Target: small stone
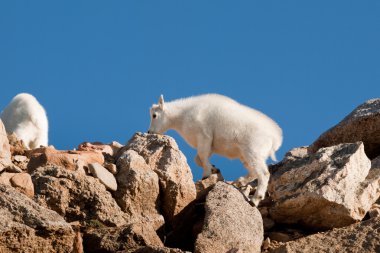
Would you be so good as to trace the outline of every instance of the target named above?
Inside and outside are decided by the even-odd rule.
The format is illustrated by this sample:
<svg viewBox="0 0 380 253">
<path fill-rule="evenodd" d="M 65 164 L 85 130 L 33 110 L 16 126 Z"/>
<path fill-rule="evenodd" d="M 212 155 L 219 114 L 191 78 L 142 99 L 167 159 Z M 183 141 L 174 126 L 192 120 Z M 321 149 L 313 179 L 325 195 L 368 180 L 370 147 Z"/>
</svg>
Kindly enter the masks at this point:
<svg viewBox="0 0 380 253">
<path fill-rule="evenodd" d="M 21 155 L 15 155 L 13 159 L 17 162 L 21 162 L 19 163 L 24 162 L 25 162 L 29 159 L 25 156 Z"/>
<path fill-rule="evenodd" d="M 269 237 L 267 237 L 264 241 L 262 246 L 263 250 L 265 250 L 269 248 L 271 243 L 271 241 Z"/>
<path fill-rule="evenodd" d="M 202 180 L 197 181 L 195 184 L 197 194 L 197 198 L 200 198 L 208 193 L 216 183 L 220 181 L 224 181 L 224 179 L 219 169 L 217 172 L 218 173 L 214 173 L 209 176 L 209 177 Z"/>
<path fill-rule="evenodd" d="M 253 187 L 252 186 L 248 184 L 248 185 L 240 187 L 240 190 L 246 198 L 249 198 L 249 194 L 250 196 L 253 189 Z"/>
<path fill-rule="evenodd" d="M 107 163 L 107 161 L 104 165 L 105 168 L 114 175 L 118 174 L 117 173 L 117 168 L 116 164 L 111 163 Z"/>
<path fill-rule="evenodd" d="M 10 182 L 14 188 L 15 187 L 18 190 L 26 195 L 31 198 L 35 197 L 34 196 L 34 186 L 31 177 L 28 173 L 17 173 L 17 174 L 13 176 L 10 180 Z"/>
<path fill-rule="evenodd" d="M 265 217 L 264 216 L 263 221 L 264 231 L 268 231 L 269 230 L 275 226 L 275 222 L 272 219 Z"/>
<path fill-rule="evenodd" d="M 17 174 L 15 173 L 2 172 L 4 173 L 0 174 L 0 184 L 6 185 L 8 186 L 12 186 L 10 182 L 10 179 L 15 175 Z"/>
<path fill-rule="evenodd" d="M 8 172 L 15 173 L 22 173 L 23 171 L 22 169 L 17 166 L 13 164 L 9 165 L 11 166 L 6 167 L 6 171 Z"/>
<path fill-rule="evenodd" d="M 105 185 L 107 189 L 114 191 L 118 190 L 117 189 L 117 183 L 115 178 L 108 170 L 98 163 L 93 163 L 89 164 L 89 169 L 92 175 L 100 180 L 100 182 L 104 184 Z"/>
<path fill-rule="evenodd" d="M 272 232 L 268 234 L 268 237 L 272 240 L 280 242 L 287 242 L 292 240 L 292 237 L 289 235 L 284 233 L 278 232 Z"/>
<path fill-rule="evenodd" d="M 379 217 L 380 215 L 380 205 L 378 204 L 373 204 L 371 208 L 368 213 L 371 219 L 372 218 Z"/>
</svg>

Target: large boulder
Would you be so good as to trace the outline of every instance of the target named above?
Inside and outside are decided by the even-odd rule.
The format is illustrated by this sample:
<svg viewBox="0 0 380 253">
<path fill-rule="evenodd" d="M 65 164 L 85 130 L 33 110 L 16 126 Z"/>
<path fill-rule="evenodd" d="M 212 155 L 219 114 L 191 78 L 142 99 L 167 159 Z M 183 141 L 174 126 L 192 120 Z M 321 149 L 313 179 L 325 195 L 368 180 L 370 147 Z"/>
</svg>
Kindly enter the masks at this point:
<svg viewBox="0 0 380 253">
<path fill-rule="evenodd" d="M 174 139 L 168 136 L 163 135 L 136 133 L 129 141 L 127 145 L 119 151 L 119 157 L 128 150 L 133 150 L 143 157 L 148 166 L 158 175 L 160 186 L 162 212 L 167 223 L 175 226 L 175 218 L 190 202 L 194 200 L 196 196 L 196 192 L 191 171 L 187 162 L 186 158 L 179 149 Z"/>
<path fill-rule="evenodd" d="M 164 219 L 159 211 L 160 207 L 159 194 L 160 194 L 159 181 L 157 174 L 148 166 L 143 158 L 136 152 L 132 150 L 126 150 L 120 157 L 118 161 L 119 172 L 117 175 L 117 179 L 119 186 L 118 190 L 114 194 L 115 198 L 121 209 L 129 215 L 129 219 L 133 222 L 142 221 L 150 224 L 157 230 L 164 225 Z"/>
<path fill-rule="evenodd" d="M 130 252 L 131 252 L 143 246 L 154 246 L 161 247 L 164 245 L 153 228 L 149 224 L 143 223 L 137 223 L 126 226 L 109 228 L 88 229 L 84 234 L 83 240 L 85 252 L 116 252 L 124 250 Z"/>
<path fill-rule="evenodd" d="M 83 174 L 75 171 L 70 171 L 63 168 L 52 166 L 38 168 L 32 174 L 32 178 L 35 188 L 35 198 L 37 202 L 57 212 L 64 217 L 69 222 L 75 221 L 88 222 L 96 221 L 108 226 L 121 226 L 127 224 L 127 215 L 122 211 L 113 198 L 110 192 L 106 190 L 105 186 L 98 181 L 98 179 Z"/>
<path fill-rule="evenodd" d="M 380 252 L 380 238 L 378 233 L 380 225 L 380 218 L 375 218 L 346 227 L 331 230 L 324 233 L 319 233 L 286 243 L 272 249 L 268 250 L 268 252 L 275 253 L 302 253 L 306 252 L 310 253 L 329 252 Z"/>
<path fill-rule="evenodd" d="M 260 213 L 256 208 L 251 206 L 239 190 L 232 186 L 222 182 L 218 182 L 212 190 L 208 194 L 205 205 L 206 215 L 202 231 L 198 236 L 195 246 L 195 252 L 201 253 L 228 252 L 247 252 L 252 253 L 257 252 L 261 252 L 261 245 L 263 241 L 263 222 Z"/>
<path fill-rule="evenodd" d="M 23 194 L 19 193 L 11 187 L 0 184 L 0 216 L 2 220 L 0 224 L 0 252 L 72 252 L 75 234 L 70 225 L 59 215 L 55 212 L 46 208 L 42 207 Z"/>
<path fill-rule="evenodd" d="M 8 141 L 6 130 L 3 123 L 0 118 L 0 172 L 12 164 L 11 159 L 11 154 L 9 140 Z"/>
<path fill-rule="evenodd" d="M 277 223 L 298 223 L 316 230 L 322 230 L 346 226 L 361 220 L 379 196 L 380 169 L 374 169 L 370 171 L 371 163 L 364 152 L 364 146 L 362 142 L 344 144 L 320 149 L 317 153 L 309 155 L 305 148 L 296 149 L 287 154 L 282 162 L 271 168 L 272 174 L 269 184 L 268 192 L 272 199 L 274 204 L 269 210 L 271 216 Z"/>
<path fill-rule="evenodd" d="M 372 99 L 367 101 L 358 107 L 347 116 L 338 124 L 325 132 L 309 147 L 309 152 L 315 153 L 319 148 L 331 146 L 343 143 L 351 143 L 361 141 L 364 143 L 366 155 L 371 159 L 372 159 L 380 155 L 380 98 Z"/>
</svg>

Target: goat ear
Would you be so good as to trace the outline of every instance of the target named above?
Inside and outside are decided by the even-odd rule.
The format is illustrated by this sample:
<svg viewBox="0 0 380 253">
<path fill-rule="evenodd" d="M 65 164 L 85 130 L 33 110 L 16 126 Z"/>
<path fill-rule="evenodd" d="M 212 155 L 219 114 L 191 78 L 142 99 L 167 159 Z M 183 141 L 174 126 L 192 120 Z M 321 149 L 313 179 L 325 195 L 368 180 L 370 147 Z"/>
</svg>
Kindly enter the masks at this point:
<svg viewBox="0 0 380 253">
<path fill-rule="evenodd" d="M 160 95 L 159 102 L 159 106 L 163 111 L 164 107 L 164 100 L 163 95 Z"/>
</svg>

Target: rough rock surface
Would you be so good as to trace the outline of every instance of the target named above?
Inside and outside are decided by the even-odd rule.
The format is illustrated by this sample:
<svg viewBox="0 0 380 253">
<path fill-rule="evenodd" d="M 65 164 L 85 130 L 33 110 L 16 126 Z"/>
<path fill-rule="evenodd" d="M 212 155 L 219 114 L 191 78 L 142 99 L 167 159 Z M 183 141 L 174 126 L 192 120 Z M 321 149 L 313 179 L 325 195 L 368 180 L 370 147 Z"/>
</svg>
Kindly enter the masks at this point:
<svg viewBox="0 0 380 253">
<path fill-rule="evenodd" d="M 11 154 L 9 142 L 5 128 L 3 123 L 0 118 L 0 172 L 12 164 L 11 159 Z"/>
<path fill-rule="evenodd" d="M 364 153 L 364 147 L 362 143 L 345 144 L 321 149 L 315 154 L 307 155 L 302 149 L 297 151 L 297 156 L 290 152 L 281 163 L 272 167 L 272 175 L 269 184 L 268 191 L 275 204 L 270 209 L 270 215 L 278 223 L 298 223 L 317 230 L 346 226 L 362 219 L 379 196 L 378 186 L 380 178 L 379 170 L 370 170 L 371 163 Z"/>
<path fill-rule="evenodd" d="M 380 155 L 380 98 L 372 99 L 367 101 L 358 107 L 347 116 L 339 123 L 324 133 L 309 147 L 309 151 L 315 153 L 320 148 L 336 145 L 342 143 L 350 143 L 360 141 L 364 143 L 366 155 L 371 159 L 372 159 Z"/>
<path fill-rule="evenodd" d="M 18 173 L 12 173 L 4 172 L 0 174 L 0 184 L 11 186 L 10 179 Z"/>
<path fill-rule="evenodd" d="M 289 242 L 269 251 L 275 253 L 302 253 L 306 252 L 310 253 L 329 252 L 337 252 L 335 253 L 344 252 L 380 252 L 380 238 L 379 234 L 380 230 L 380 218 L 375 218 L 346 227 L 331 230 L 324 233 L 319 233 L 290 242 Z"/>
<path fill-rule="evenodd" d="M 146 247 L 142 247 L 134 251 L 133 253 L 191 253 L 188 251 L 183 251 L 179 249 L 175 248 L 160 247 L 154 246 L 144 246 Z"/>
<path fill-rule="evenodd" d="M 84 244 L 84 248 L 85 252 L 115 252 L 125 250 L 131 251 L 139 248 L 142 246 L 155 246 L 162 247 L 163 244 L 153 228 L 148 224 L 142 223 L 120 227 L 110 228 L 90 229 L 86 231 L 83 238 Z"/>
<path fill-rule="evenodd" d="M 110 192 L 106 190 L 105 186 L 96 179 L 74 171 L 70 171 L 63 168 L 51 166 L 37 169 L 31 176 L 35 186 L 35 198 L 37 202 L 57 212 L 64 217 L 69 222 L 75 221 L 90 222 L 94 220 L 108 226 L 121 226 L 127 224 L 127 218 L 113 198 Z"/>
<path fill-rule="evenodd" d="M 0 216 L 2 220 L 0 224 L 0 252 L 71 252 L 73 248 L 73 242 L 75 234 L 70 225 L 60 216 L 56 212 L 42 207 L 27 197 L 8 186 L 0 185 Z"/>
<path fill-rule="evenodd" d="M 150 168 L 153 168 L 155 173 L 158 175 L 160 184 L 162 207 L 165 220 L 175 227 L 175 216 L 183 210 L 190 202 L 194 200 L 196 196 L 196 192 L 191 171 L 187 163 L 186 157 L 183 154 L 179 149 L 174 139 L 168 136 L 151 134 L 136 133 L 129 141 L 127 145 L 118 152 L 121 154 L 127 150 L 133 150 L 143 157 Z"/>
<path fill-rule="evenodd" d="M 244 196 L 237 189 L 232 186 L 222 182 L 218 182 L 212 190 L 208 194 L 205 205 L 206 215 L 202 232 L 198 236 L 195 246 L 195 252 L 203 253 L 224 252 L 261 252 L 261 245 L 263 241 L 263 225 L 261 216 L 257 208 L 253 207 L 246 201 Z"/>
<path fill-rule="evenodd" d="M 224 179 L 220 171 L 218 169 L 217 173 L 212 173 L 209 177 L 202 180 L 200 180 L 195 183 L 197 195 L 197 199 L 198 198 L 202 197 L 202 195 L 206 195 L 213 187 L 216 183 L 220 181 L 224 181 Z"/>
<path fill-rule="evenodd" d="M 119 189 L 114 194 L 115 198 L 122 210 L 128 214 L 129 218 L 132 222 L 143 221 L 152 225 L 155 230 L 159 229 L 164 223 L 164 218 L 159 212 L 160 207 L 159 198 L 160 191 L 159 186 L 159 180 L 157 174 L 148 166 L 143 158 L 136 152 L 132 150 L 126 150 L 118 160 L 119 172 L 117 175 L 117 180 L 119 184 Z"/>
<path fill-rule="evenodd" d="M 107 189 L 114 191 L 118 190 L 117 189 L 117 183 L 115 178 L 113 174 L 111 173 L 99 163 L 90 163 L 88 167 L 92 175 L 100 180 L 101 183 L 105 185 Z"/>
<path fill-rule="evenodd" d="M 93 143 L 88 142 L 84 142 L 79 145 L 78 148 L 79 151 L 94 151 L 99 153 L 104 154 L 111 156 L 112 156 L 116 155 L 120 148 L 122 148 L 122 145 L 119 143 L 115 141 L 111 142 L 113 143 L 108 144 L 104 144 L 100 142 L 91 142 Z"/>
<path fill-rule="evenodd" d="M 41 166 L 54 165 L 63 167 L 69 170 L 74 170 L 78 169 L 78 166 L 87 166 L 91 163 L 95 163 L 104 164 L 104 158 L 102 154 L 98 152 L 92 151 L 68 151 L 56 150 L 54 147 L 50 146 L 36 149 L 31 152 L 30 157 L 30 161 L 28 167 L 29 172 L 31 172 L 35 169 Z"/>
</svg>

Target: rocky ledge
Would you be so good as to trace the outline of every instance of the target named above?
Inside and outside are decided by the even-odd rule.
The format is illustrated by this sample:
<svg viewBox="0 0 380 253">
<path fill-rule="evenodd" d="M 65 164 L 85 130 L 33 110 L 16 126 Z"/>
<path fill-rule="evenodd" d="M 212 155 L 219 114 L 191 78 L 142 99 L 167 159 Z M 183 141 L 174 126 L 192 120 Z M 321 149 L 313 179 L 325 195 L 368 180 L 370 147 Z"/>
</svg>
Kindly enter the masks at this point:
<svg viewBox="0 0 380 253">
<path fill-rule="evenodd" d="M 57 150 L 52 146 L 25 151 L 22 143 L 13 135 L 7 135 L 0 120 L 0 213 L 3 220 L 0 226 L 0 252 L 157 252 L 168 253 L 193 252 L 204 253 L 211 252 L 380 252 L 379 223 L 380 215 L 380 99 L 372 99 L 361 105 L 338 124 L 324 133 L 310 147 L 300 147 L 290 150 L 281 162 L 270 167 L 271 176 L 267 195 L 258 208 L 252 206 L 248 201 L 248 196 L 254 194 L 255 184 L 242 187 L 232 182 L 225 182 L 220 172 L 195 183 L 185 157 L 172 137 L 157 135 L 136 133 L 125 146 L 118 143 L 81 143 L 76 150 Z"/>
</svg>

